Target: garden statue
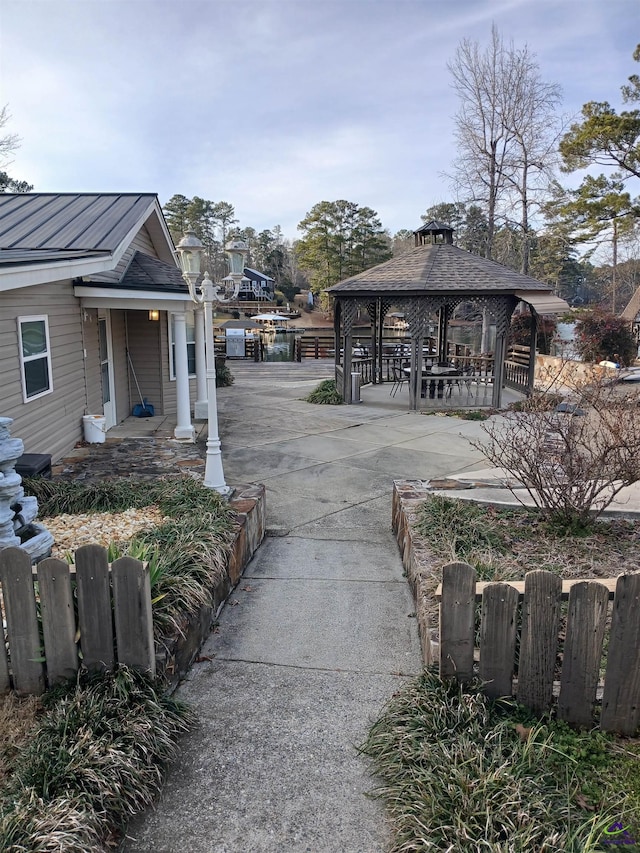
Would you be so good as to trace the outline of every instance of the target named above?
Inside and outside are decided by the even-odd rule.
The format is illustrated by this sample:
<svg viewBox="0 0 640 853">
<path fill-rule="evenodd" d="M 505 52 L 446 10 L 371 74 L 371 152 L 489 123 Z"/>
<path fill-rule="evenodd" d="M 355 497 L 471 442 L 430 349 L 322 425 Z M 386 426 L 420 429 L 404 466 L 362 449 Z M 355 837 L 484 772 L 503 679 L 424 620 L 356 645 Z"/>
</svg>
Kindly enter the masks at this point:
<svg viewBox="0 0 640 853">
<path fill-rule="evenodd" d="M 37 498 L 25 496 L 21 476 L 16 472 L 15 467 L 17 461 L 23 453 L 24 446 L 22 440 L 10 437 L 10 426 L 14 420 L 7 417 L 0 417 L 0 549 L 12 546 L 23 548 L 34 562 L 49 556 L 54 542 L 53 537 L 43 526 L 34 523 L 38 510 Z"/>
</svg>

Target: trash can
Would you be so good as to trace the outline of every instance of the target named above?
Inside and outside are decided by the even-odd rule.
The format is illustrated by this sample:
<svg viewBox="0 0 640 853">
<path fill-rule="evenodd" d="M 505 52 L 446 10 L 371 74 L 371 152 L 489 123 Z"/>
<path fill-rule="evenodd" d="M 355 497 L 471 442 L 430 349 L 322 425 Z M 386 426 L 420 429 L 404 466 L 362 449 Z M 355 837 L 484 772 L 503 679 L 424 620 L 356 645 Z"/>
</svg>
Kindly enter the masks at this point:
<svg viewBox="0 0 640 853">
<path fill-rule="evenodd" d="M 83 421 L 84 440 L 89 443 L 101 443 L 105 442 L 106 436 L 106 417 L 97 415 L 84 415 Z"/>
<path fill-rule="evenodd" d="M 361 377 L 359 372 L 351 372 L 351 404 L 361 403 L 360 391 L 361 385 Z"/>
<path fill-rule="evenodd" d="M 52 478 L 51 464 L 52 456 L 49 454 L 22 454 L 16 462 L 15 467 L 16 472 L 22 477 L 40 477 L 48 479 Z"/>
</svg>

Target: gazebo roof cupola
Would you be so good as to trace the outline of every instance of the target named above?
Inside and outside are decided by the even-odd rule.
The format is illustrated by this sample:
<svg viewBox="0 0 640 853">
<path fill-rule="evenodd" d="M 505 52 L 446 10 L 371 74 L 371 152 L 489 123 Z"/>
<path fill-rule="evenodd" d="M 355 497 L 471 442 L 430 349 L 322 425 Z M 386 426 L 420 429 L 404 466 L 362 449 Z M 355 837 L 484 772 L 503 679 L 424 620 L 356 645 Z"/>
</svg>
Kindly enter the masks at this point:
<svg viewBox="0 0 640 853">
<path fill-rule="evenodd" d="M 424 245 L 441 243 L 453 245 L 453 228 L 445 223 L 435 220 L 430 220 L 414 232 L 415 244 L 416 247 Z"/>
</svg>

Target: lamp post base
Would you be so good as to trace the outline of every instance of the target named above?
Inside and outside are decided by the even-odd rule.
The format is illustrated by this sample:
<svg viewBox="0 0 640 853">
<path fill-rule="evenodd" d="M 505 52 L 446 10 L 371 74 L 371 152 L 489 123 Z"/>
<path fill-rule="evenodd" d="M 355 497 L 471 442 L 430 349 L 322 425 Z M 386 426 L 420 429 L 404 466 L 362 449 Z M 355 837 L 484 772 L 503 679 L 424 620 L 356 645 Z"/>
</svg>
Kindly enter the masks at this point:
<svg viewBox="0 0 640 853">
<path fill-rule="evenodd" d="M 206 399 L 201 401 L 196 401 L 194 405 L 194 420 L 202 421 L 206 421 L 208 417 L 208 403 Z"/>
<path fill-rule="evenodd" d="M 213 489 L 223 496 L 228 496 L 232 493 L 233 489 L 226 484 L 223 471 L 220 444 L 219 440 L 207 441 L 207 448 L 205 460 L 205 471 L 203 483 L 204 487 Z"/>
</svg>

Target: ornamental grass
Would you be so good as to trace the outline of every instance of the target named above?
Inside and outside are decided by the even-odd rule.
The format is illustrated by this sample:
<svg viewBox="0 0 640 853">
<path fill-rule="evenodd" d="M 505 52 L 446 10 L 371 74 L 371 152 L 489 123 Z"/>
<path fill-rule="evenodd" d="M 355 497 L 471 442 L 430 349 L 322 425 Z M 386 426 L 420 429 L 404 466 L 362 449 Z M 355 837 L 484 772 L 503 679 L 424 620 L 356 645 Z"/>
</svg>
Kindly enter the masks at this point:
<svg viewBox="0 0 640 853">
<path fill-rule="evenodd" d="M 456 683 L 442 683 L 434 673 L 427 672 L 397 692 L 373 727 L 361 751 L 370 758 L 381 785 L 373 793 L 385 802 L 394 832 L 391 853 L 439 851 L 509 853 L 589 853 L 600 849 L 607 829 L 617 823 L 627 828 L 628 836 L 640 840 L 640 743 L 621 741 L 599 732 L 575 732 L 564 724 L 548 719 L 536 722 L 513 700 L 490 701 L 482 694 L 479 683 L 462 688 Z"/>
<path fill-rule="evenodd" d="M 106 850 L 131 816 L 151 804 L 161 785 L 166 767 L 176 757 L 178 737 L 193 724 L 193 716 L 186 706 L 167 695 L 147 677 L 120 666 L 114 674 L 91 674 L 81 672 L 77 681 L 51 691 L 43 697 L 44 711 L 31 733 L 30 741 L 17 757 L 11 777 L 0 794 L 0 849 L 8 853 L 42 853 L 51 851 L 70 853 L 89 853 Z"/>
</svg>

